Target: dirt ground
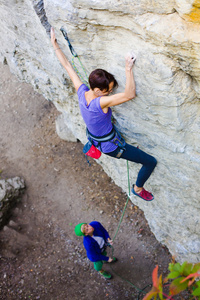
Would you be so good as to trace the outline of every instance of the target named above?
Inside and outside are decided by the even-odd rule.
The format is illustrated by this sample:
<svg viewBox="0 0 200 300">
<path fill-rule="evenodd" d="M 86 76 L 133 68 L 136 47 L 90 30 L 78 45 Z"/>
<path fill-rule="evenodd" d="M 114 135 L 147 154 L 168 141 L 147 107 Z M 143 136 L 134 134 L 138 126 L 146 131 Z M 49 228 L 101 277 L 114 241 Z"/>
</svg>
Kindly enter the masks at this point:
<svg viewBox="0 0 200 300">
<path fill-rule="evenodd" d="M 105 269 L 113 274 L 113 279 L 107 281 L 94 270 L 93 265 L 87 258 L 82 242 L 82 238 L 74 235 L 74 226 L 80 222 L 96 220 L 100 221 L 113 237 L 116 231 L 127 197 L 113 182 L 92 158 L 90 167 L 86 161 L 82 151 L 83 146 L 80 142 L 72 143 L 60 140 L 55 131 L 55 120 L 59 114 L 54 105 L 35 92 L 28 84 L 19 82 L 15 76 L 11 75 L 8 66 L 0 65 L 0 118 L 1 122 L 0 131 L 0 166 L 2 179 L 18 176 L 25 178 L 26 188 L 24 194 L 13 210 L 11 220 L 0 233 L 0 299 L 10 300 L 23 299 L 61 300 L 108 299 L 142 299 L 144 294 L 139 294 L 139 290 L 152 283 L 151 276 L 154 266 L 159 265 L 159 273 L 166 275 L 168 264 L 172 259 L 166 248 L 159 244 L 150 230 L 141 210 L 129 201 L 121 226 L 114 243 L 114 255 L 120 260 L 114 264 L 105 264 Z M 147 287 L 146 292 L 151 288 Z"/>
</svg>

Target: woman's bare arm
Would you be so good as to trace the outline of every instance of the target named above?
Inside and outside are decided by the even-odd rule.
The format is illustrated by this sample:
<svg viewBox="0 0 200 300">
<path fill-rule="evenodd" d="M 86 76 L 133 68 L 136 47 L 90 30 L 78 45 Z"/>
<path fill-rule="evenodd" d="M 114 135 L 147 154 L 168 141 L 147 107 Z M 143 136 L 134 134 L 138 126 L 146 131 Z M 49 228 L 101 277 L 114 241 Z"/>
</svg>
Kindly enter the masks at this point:
<svg viewBox="0 0 200 300">
<path fill-rule="evenodd" d="M 66 57 L 60 48 L 55 37 L 55 33 L 53 28 L 51 28 L 51 42 L 54 48 L 56 54 L 60 62 L 67 72 L 73 83 L 76 90 L 77 92 L 82 83 L 82 82 L 75 71 Z"/>
<path fill-rule="evenodd" d="M 102 96 L 100 99 L 100 105 L 102 109 L 107 107 L 114 106 L 121 104 L 135 98 L 136 94 L 135 82 L 134 79 L 133 72 L 132 70 L 135 59 L 134 57 L 129 54 L 126 58 L 125 73 L 126 71 L 126 84 L 125 89 L 123 93 L 119 93 L 109 96 Z"/>
</svg>

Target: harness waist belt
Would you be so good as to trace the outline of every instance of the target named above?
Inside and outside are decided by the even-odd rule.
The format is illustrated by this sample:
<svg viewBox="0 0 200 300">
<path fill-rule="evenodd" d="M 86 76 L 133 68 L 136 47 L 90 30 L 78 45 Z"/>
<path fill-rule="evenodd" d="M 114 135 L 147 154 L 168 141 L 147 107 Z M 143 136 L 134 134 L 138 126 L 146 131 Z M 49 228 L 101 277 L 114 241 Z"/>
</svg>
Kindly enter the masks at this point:
<svg viewBox="0 0 200 300">
<path fill-rule="evenodd" d="M 115 127 L 113 127 L 110 133 L 107 134 L 103 136 L 96 136 L 90 133 L 88 129 L 86 127 L 86 130 L 87 138 L 88 136 L 97 142 L 106 142 L 111 140 L 115 137 L 116 133 L 115 129 L 113 128 Z"/>
</svg>

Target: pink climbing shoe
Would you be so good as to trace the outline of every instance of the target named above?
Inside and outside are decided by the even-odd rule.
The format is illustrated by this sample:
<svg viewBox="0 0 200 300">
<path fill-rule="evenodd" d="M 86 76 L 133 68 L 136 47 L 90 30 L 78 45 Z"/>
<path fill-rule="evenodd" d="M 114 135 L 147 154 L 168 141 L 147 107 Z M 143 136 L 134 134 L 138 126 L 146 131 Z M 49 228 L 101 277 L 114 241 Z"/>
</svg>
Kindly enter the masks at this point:
<svg viewBox="0 0 200 300">
<path fill-rule="evenodd" d="M 147 191 L 143 188 L 143 189 L 140 193 L 136 193 L 134 189 L 134 184 L 132 188 L 132 193 L 137 196 L 141 198 L 146 201 L 151 201 L 155 198 L 154 197 L 151 193 Z"/>
</svg>

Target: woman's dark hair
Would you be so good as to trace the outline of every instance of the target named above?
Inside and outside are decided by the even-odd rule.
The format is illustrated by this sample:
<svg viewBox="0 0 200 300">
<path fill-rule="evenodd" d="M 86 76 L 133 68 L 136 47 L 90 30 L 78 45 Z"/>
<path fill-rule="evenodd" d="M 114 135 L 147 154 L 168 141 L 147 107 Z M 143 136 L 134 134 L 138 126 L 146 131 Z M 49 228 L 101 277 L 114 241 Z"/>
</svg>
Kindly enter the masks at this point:
<svg viewBox="0 0 200 300">
<path fill-rule="evenodd" d="M 94 72 L 93 70 L 89 76 L 89 83 L 92 90 L 94 90 L 94 88 L 98 88 L 102 91 L 104 90 L 109 91 L 109 85 L 112 81 L 114 84 L 113 88 L 117 87 L 118 85 L 118 83 L 114 76 L 106 71 L 102 69 L 95 69 Z"/>
</svg>

